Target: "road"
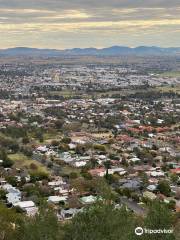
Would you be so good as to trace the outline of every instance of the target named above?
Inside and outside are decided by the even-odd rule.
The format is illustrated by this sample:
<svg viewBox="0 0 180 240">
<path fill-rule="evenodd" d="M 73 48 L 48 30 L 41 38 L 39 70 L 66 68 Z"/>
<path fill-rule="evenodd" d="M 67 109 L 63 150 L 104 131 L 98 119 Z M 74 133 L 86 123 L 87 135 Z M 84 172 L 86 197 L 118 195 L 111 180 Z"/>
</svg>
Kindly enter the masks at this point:
<svg viewBox="0 0 180 240">
<path fill-rule="evenodd" d="M 121 197 L 120 200 L 121 203 L 125 205 L 135 213 L 135 214 L 144 216 L 145 214 L 146 216 L 147 210 L 138 205 L 137 203 L 132 200 L 129 200 L 129 199 L 125 197 Z"/>
</svg>

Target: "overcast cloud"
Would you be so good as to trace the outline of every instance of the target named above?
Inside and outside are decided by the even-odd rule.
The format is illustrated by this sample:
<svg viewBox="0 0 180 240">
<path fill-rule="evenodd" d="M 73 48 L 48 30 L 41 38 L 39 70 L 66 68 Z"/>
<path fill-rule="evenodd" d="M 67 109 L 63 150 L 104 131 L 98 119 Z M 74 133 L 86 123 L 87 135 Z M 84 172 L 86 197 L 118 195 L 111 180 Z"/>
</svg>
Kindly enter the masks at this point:
<svg viewBox="0 0 180 240">
<path fill-rule="evenodd" d="M 9 47 L 22 46 L 46 48 L 56 48 L 60 49 L 78 47 L 105 47 L 113 45 L 139 46 L 140 45 L 154 45 L 167 47 L 170 46 L 179 46 L 180 34 L 180 0 L 98 0 L 47 0 L 0 0 L 0 48 L 5 48 Z"/>
</svg>

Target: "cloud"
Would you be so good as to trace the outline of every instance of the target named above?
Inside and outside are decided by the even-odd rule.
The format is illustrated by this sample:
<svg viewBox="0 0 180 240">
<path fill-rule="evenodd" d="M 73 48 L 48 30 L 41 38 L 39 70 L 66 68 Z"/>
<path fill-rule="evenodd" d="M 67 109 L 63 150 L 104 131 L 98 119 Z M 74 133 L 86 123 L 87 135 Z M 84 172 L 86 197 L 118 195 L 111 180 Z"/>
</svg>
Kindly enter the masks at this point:
<svg viewBox="0 0 180 240">
<path fill-rule="evenodd" d="M 63 35 L 64 46 L 71 47 L 66 44 L 71 42 L 68 38 L 75 39 L 74 44 L 81 46 L 86 43 L 81 41 L 88 43 L 93 42 L 95 46 L 99 45 L 100 38 L 102 42 L 101 45 L 106 46 L 109 38 L 113 46 L 112 36 L 122 44 L 121 38 L 114 35 L 117 34 L 129 38 L 131 35 L 135 40 L 137 36 L 142 36 L 141 42 L 147 41 L 151 41 L 153 46 L 169 33 L 174 34 L 172 42 L 173 46 L 176 38 L 176 45 L 179 45 L 179 33 L 178 28 L 180 28 L 180 5 L 179 0 L 98 0 L 33 0 L 29 1 L 25 0 L 0 0 L 0 30 L 1 46 L 10 46 L 18 43 L 24 45 L 31 42 L 34 46 L 34 41 L 38 39 L 37 45 L 45 44 L 46 40 L 53 46 L 55 41 L 51 36 L 59 38 Z M 171 38 L 162 41 L 162 45 L 167 43 L 170 44 Z M 143 38 L 143 36 L 149 34 L 151 40 Z M 107 39 L 102 39 L 105 35 Z M 25 36 L 28 36 L 28 42 Z M 2 37 L 3 33 L 6 37 Z M 79 42 L 77 37 L 79 34 Z M 140 43 L 136 45 L 142 45 Z M 157 40 L 158 33 L 158 41 Z"/>
<path fill-rule="evenodd" d="M 69 9 L 82 9 L 103 8 L 104 6 L 110 8 L 135 8 L 139 7 L 142 8 L 144 7 L 149 8 L 166 7 L 164 8 L 174 7 L 178 7 L 179 5 L 179 0 L 170 0 L 172 1 L 166 0 L 110 0 L 112 1 L 106 0 L 98 0 L 100 1 L 94 0 L 33 0 L 29 1 L 25 0 L 0 0 L 0 7 L 5 8 L 9 7 L 10 8 L 29 8 L 33 9 L 34 7 L 38 9 L 52 9 L 56 10 Z"/>
<path fill-rule="evenodd" d="M 123 21 L 115 21 L 117 22 L 109 21 L 90 22 L 88 21 L 68 23 L 37 23 L 31 23 L 9 24 L 1 24 L 0 27 L 0 31 L 14 31 L 18 30 L 23 31 L 39 31 L 46 32 L 63 31 L 67 32 L 72 31 L 91 30 L 95 30 L 102 29 L 106 31 L 106 30 L 115 29 L 126 29 L 127 33 L 130 28 L 133 28 L 135 32 L 136 31 L 143 28 L 144 29 L 155 27 L 168 26 L 179 26 L 180 24 L 180 19 L 170 20 L 166 19 L 168 20 L 145 20 Z"/>
</svg>

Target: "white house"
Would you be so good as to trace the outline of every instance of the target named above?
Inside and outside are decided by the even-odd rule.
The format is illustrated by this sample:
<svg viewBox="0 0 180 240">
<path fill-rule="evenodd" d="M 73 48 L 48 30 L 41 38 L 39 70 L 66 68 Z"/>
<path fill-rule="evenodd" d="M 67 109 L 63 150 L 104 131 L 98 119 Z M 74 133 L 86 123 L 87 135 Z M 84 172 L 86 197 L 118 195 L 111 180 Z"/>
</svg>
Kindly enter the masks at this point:
<svg viewBox="0 0 180 240">
<path fill-rule="evenodd" d="M 32 201 L 20 201 L 22 202 L 18 202 L 14 204 L 15 208 L 16 206 L 20 207 L 23 211 L 25 211 L 28 216 L 32 216 L 36 215 L 37 211 L 38 213 L 38 208 L 36 207 L 34 202 Z"/>
<path fill-rule="evenodd" d="M 59 204 L 61 202 L 67 203 L 66 202 L 68 198 L 67 196 L 49 196 L 47 201 L 49 202 L 47 203 Z"/>
</svg>

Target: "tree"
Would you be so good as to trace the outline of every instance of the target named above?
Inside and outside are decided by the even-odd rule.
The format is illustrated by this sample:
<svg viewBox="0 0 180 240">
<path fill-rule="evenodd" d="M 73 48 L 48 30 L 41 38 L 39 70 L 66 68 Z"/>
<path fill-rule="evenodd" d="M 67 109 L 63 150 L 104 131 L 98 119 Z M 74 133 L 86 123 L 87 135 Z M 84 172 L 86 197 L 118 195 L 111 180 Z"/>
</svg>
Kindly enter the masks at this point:
<svg viewBox="0 0 180 240">
<path fill-rule="evenodd" d="M 37 139 L 41 142 L 45 141 L 44 140 L 44 138 L 42 130 L 38 130 L 35 135 Z"/>
<path fill-rule="evenodd" d="M 21 221 L 21 216 L 14 211 L 16 210 L 8 209 L 4 206 L 1 203 L 0 205 L 0 239 L 3 240 L 13 240 L 15 239 L 14 236 L 16 234 L 16 230 L 15 226 Z"/>
<path fill-rule="evenodd" d="M 2 166 L 5 168 L 9 168 L 14 164 L 12 160 L 8 157 L 7 152 L 6 153 L 5 149 L 2 149 L 0 152 L 0 159 L 4 160 L 3 161 Z"/>
<path fill-rule="evenodd" d="M 46 206 L 42 206 L 42 208 L 39 213 L 33 218 L 28 218 L 28 222 L 26 218 L 19 227 L 19 230 L 17 235 L 17 239 L 26 240 L 62 240 L 62 234 L 60 224 L 59 224 L 56 216 L 52 210 L 47 208 Z"/>
<path fill-rule="evenodd" d="M 106 150 L 105 146 L 104 145 L 96 144 L 94 145 L 94 149 L 100 151 L 105 152 Z"/>
<path fill-rule="evenodd" d="M 13 153 L 17 153 L 19 150 L 19 145 L 15 142 L 14 142 L 10 144 L 9 147 L 12 151 Z"/>
<path fill-rule="evenodd" d="M 178 218 L 176 223 L 175 226 L 174 233 L 177 240 L 180 239 L 180 219 Z"/>
<path fill-rule="evenodd" d="M 5 134 L 8 135 L 13 138 L 21 138 L 21 137 L 23 138 L 27 136 L 26 128 L 17 127 L 13 126 L 8 126 L 5 131 Z"/>
<path fill-rule="evenodd" d="M 173 210 L 175 209 L 176 205 L 176 201 L 172 200 L 170 200 L 168 204 L 168 207 Z"/>
<path fill-rule="evenodd" d="M 79 175 L 75 172 L 71 172 L 69 175 L 70 179 L 76 179 L 78 176 Z"/>
<path fill-rule="evenodd" d="M 38 168 L 38 167 L 35 163 L 31 163 L 29 167 L 30 167 L 31 170 L 37 170 Z"/>
<path fill-rule="evenodd" d="M 145 227 L 148 229 L 171 229 L 173 226 L 173 217 L 171 212 L 166 205 L 163 204 L 157 201 L 154 201 L 150 207 L 149 210 L 148 214 L 144 222 Z M 147 238 L 144 239 L 151 240 L 173 240 L 175 239 L 173 234 L 147 234 Z"/>
<path fill-rule="evenodd" d="M 69 144 L 71 143 L 71 138 L 67 137 L 65 137 L 62 139 L 62 143 Z"/>
<path fill-rule="evenodd" d="M 92 176 L 89 172 L 83 171 L 85 172 L 81 172 L 81 174 L 84 178 L 88 180 L 92 180 Z"/>
<path fill-rule="evenodd" d="M 59 119 L 57 121 L 56 119 L 55 125 L 56 129 L 61 129 L 63 127 L 64 121 L 65 120 Z"/>
<path fill-rule="evenodd" d="M 59 147 L 60 152 L 61 151 L 65 151 L 65 152 L 69 150 L 69 145 L 67 144 L 60 144 Z"/>
<path fill-rule="evenodd" d="M 135 223 L 131 213 L 127 212 L 124 208 L 120 209 L 122 210 L 114 209 L 112 205 L 107 205 L 97 204 L 92 207 L 86 209 L 81 213 L 75 216 L 71 223 L 67 224 L 65 227 L 65 235 L 64 240 L 125 240 L 134 239 L 134 235 Z"/>
<path fill-rule="evenodd" d="M 29 146 L 24 146 L 21 148 L 21 152 L 25 154 L 23 155 L 26 155 L 28 157 L 32 157 L 33 153 L 33 149 Z"/>
<path fill-rule="evenodd" d="M 16 185 L 17 187 L 17 178 L 14 176 L 8 176 L 7 178 L 6 176 L 6 181 L 10 184 L 15 187 Z"/>
<path fill-rule="evenodd" d="M 140 176 L 142 183 L 142 187 L 145 188 L 147 187 L 148 183 L 148 177 L 146 173 L 144 172 L 143 172 L 138 175 Z"/>
<path fill-rule="evenodd" d="M 13 167 L 11 166 L 15 163 L 13 161 L 8 158 L 4 160 L 3 161 L 2 165 L 4 168 L 8 168 Z"/>
<path fill-rule="evenodd" d="M 165 180 L 161 180 L 158 184 L 157 188 L 160 192 L 161 193 L 167 196 L 170 196 L 171 192 L 171 189 L 169 183 Z"/>
<path fill-rule="evenodd" d="M 57 147 L 59 145 L 59 141 L 55 140 L 53 140 L 52 139 L 51 144 L 53 147 Z"/>
<path fill-rule="evenodd" d="M 171 212 L 166 205 L 154 200 L 149 207 L 149 210 L 147 214 L 143 219 L 136 216 L 131 212 L 128 211 L 123 207 L 119 209 L 114 207 L 114 205 L 102 202 L 98 202 L 91 206 L 84 208 L 82 212 L 78 213 L 72 220 L 61 224 L 58 220 L 56 215 L 53 209 L 47 207 L 46 203 L 41 203 L 38 214 L 35 216 L 30 218 L 21 213 L 17 213 L 15 210 L 9 209 L 0 204 L 0 240 L 75 240 L 136 240 L 140 239 L 147 240 L 175 240 L 174 234 L 176 234 L 177 240 L 179 235 L 179 224 L 178 219 L 174 218 Z M 155 230 L 156 229 L 170 229 L 175 226 L 175 232 L 171 234 L 144 234 L 141 236 L 136 236 L 134 231 L 137 226 L 141 226 L 143 228 Z M 74 198 L 74 203 L 76 207 L 77 198 Z"/>
<path fill-rule="evenodd" d="M 0 200 L 5 200 L 6 198 L 6 191 L 2 189 L 0 189 Z"/>
<path fill-rule="evenodd" d="M 39 181 L 44 179 L 48 179 L 49 176 L 47 172 L 41 171 L 39 170 L 37 170 L 30 173 L 31 178 L 31 182 L 34 182 Z"/>
<path fill-rule="evenodd" d="M 76 153 L 79 154 L 84 154 L 87 150 L 86 146 L 83 144 L 78 144 L 75 149 Z"/>
<path fill-rule="evenodd" d="M 98 165 L 98 160 L 97 159 L 92 157 L 90 160 L 90 164 L 91 168 L 96 168 L 99 164 Z"/>
<path fill-rule="evenodd" d="M 22 140 L 22 143 L 26 145 L 27 144 L 31 141 L 30 140 L 28 137 L 24 137 Z"/>
<path fill-rule="evenodd" d="M 171 175 L 171 180 L 173 183 L 177 183 L 179 178 L 178 175 L 174 174 Z"/>
<path fill-rule="evenodd" d="M 111 202 L 113 199 L 114 201 L 115 195 L 112 191 L 110 186 L 107 182 L 106 179 L 98 177 L 93 180 L 94 185 L 93 183 L 93 185 L 95 190 L 95 192 L 97 195 L 102 197 L 102 199 L 106 202 Z"/>
<path fill-rule="evenodd" d="M 111 162 L 110 161 L 106 161 L 105 160 L 104 165 L 106 169 L 106 178 L 108 178 L 108 168 L 109 170 L 111 166 Z"/>
</svg>

